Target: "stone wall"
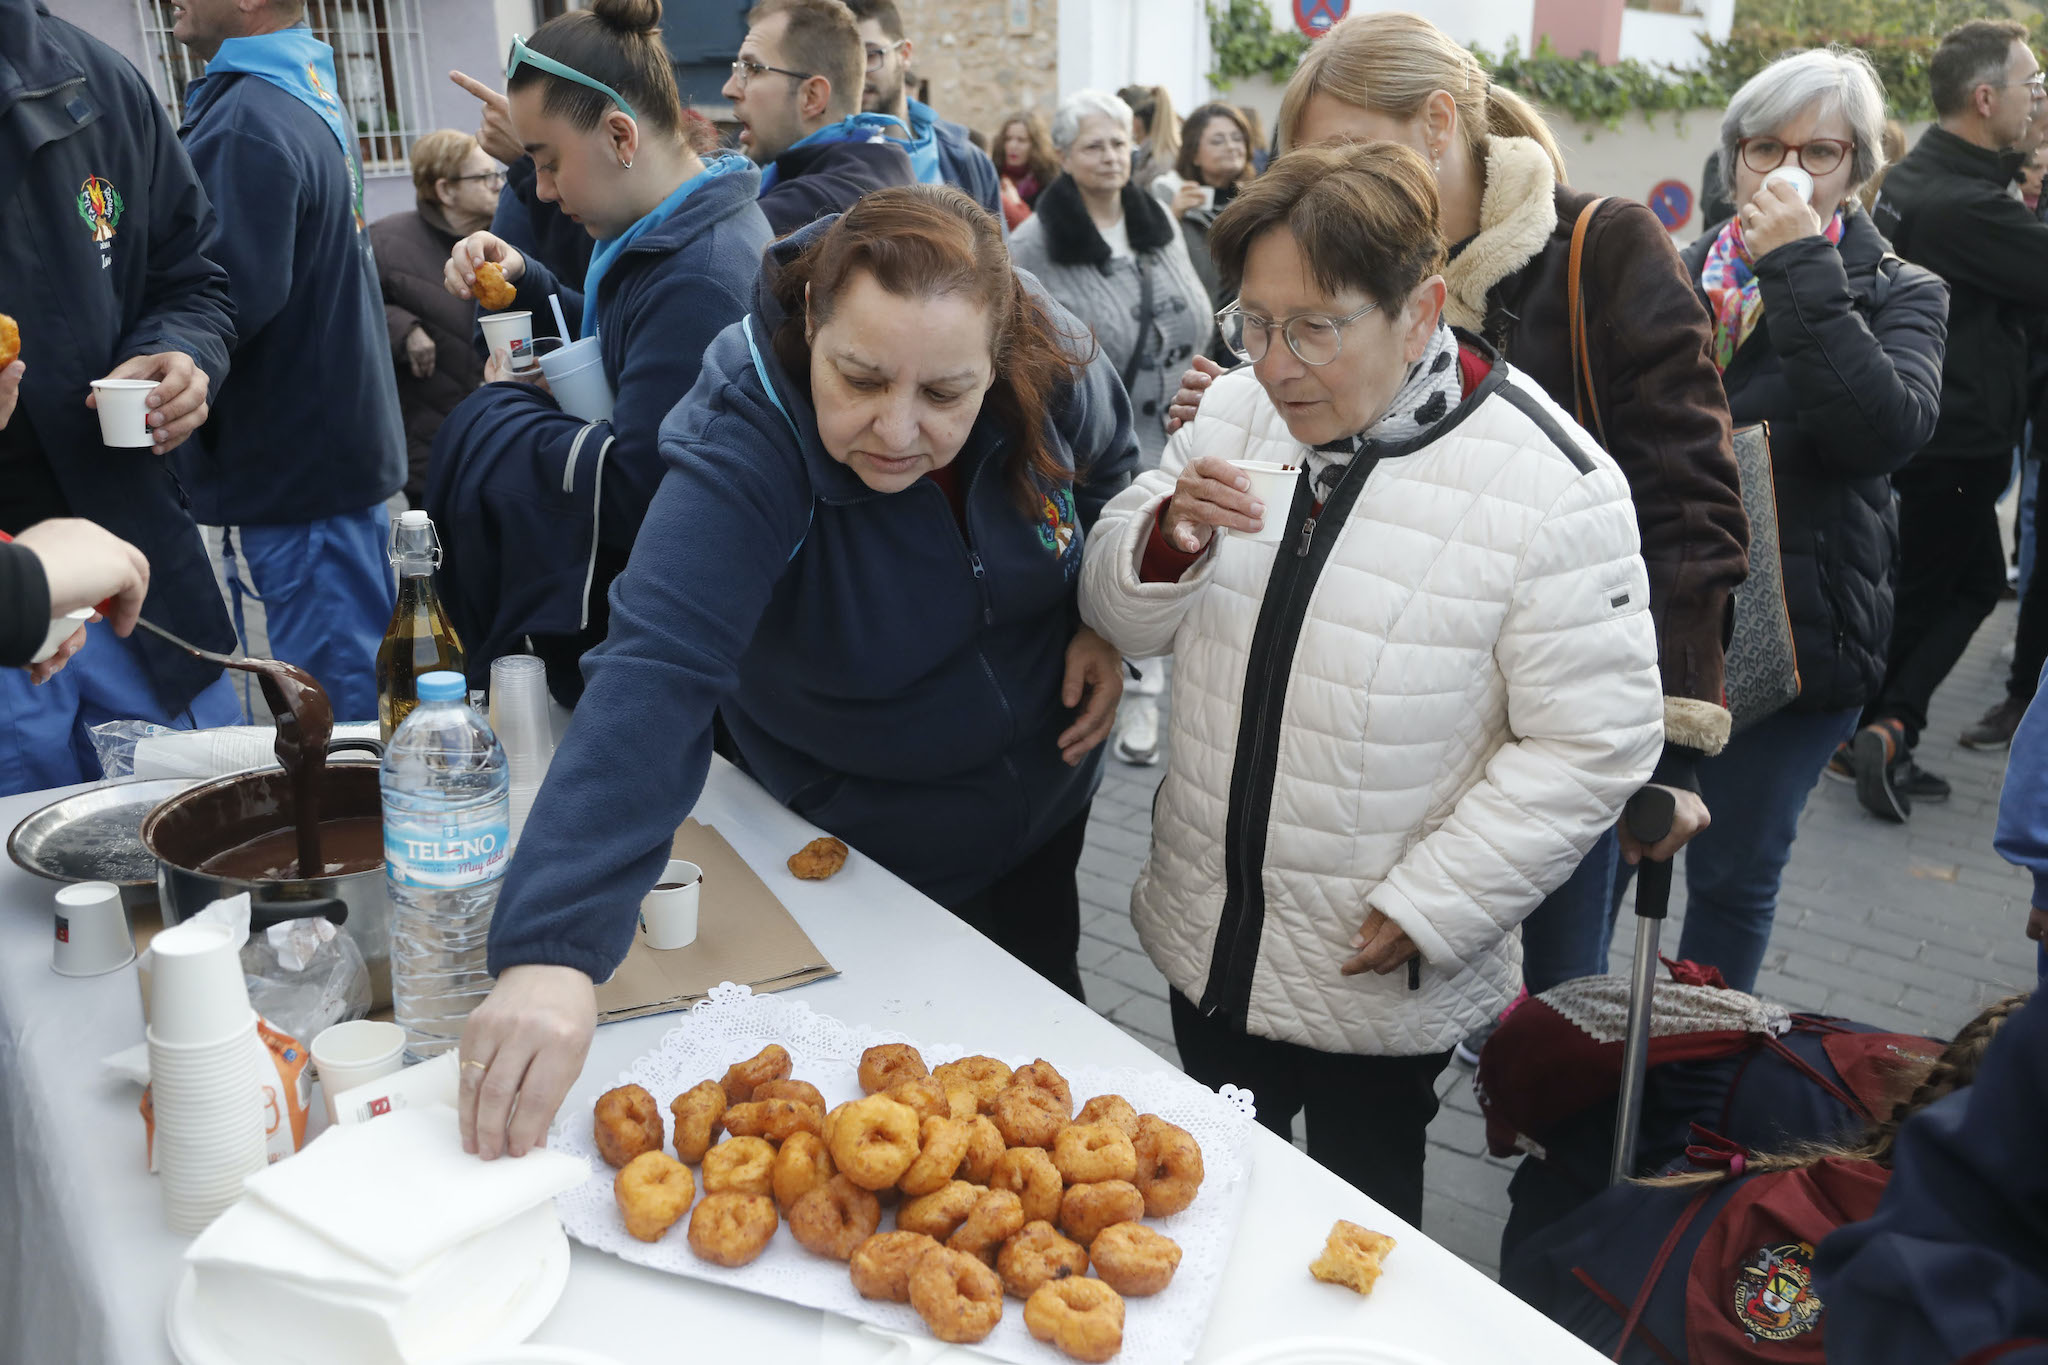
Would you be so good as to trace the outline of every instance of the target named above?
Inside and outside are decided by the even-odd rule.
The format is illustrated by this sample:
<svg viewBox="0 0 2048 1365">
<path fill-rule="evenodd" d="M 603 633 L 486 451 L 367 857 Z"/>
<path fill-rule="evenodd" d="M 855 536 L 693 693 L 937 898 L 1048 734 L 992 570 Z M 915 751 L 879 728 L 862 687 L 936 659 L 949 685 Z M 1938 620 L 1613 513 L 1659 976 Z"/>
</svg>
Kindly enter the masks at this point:
<svg viewBox="0 0 2048 1365">
<path fill-rule="evenodd" d="M 1049 113 L 1058 98 L 1059 76 L 1057 58 L 1058 0 L 898 0 L 906 31 L 915 44 L 912 76 L 930 81 L 930 101 L 943 117 L 966 124 L 986 135 L 993 135 L 1006 113 L 1038 105 Z"/>
</svg>

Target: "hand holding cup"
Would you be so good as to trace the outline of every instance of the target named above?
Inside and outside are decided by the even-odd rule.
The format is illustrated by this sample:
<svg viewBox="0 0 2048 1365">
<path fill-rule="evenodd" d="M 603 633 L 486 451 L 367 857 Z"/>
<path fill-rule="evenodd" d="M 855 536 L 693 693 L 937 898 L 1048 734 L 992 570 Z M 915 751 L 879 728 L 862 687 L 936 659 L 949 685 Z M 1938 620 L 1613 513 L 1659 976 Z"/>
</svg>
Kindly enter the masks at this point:
<svg viewBox="0 0 2048 1365">
<path fill-rule="evenodd" d="M 1187 553 L 1198 553 L 1207 548 L 1218 528 L 1254 533 L 1262 530 L 1266 506 L 1251 493 L 1251 477 L 1222 456 L 1204 456 L 1184 467 L 1171 498 L 1159 514 L 1162 532 L 1168 544 Z"/>
</svg>

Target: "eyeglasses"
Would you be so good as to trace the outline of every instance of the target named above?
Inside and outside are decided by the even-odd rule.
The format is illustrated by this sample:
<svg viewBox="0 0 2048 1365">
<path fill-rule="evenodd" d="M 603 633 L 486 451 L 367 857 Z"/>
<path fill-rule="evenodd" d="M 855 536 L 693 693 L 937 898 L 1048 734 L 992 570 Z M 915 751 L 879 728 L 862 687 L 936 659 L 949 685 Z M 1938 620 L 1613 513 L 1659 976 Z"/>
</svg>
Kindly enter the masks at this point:
<svg viewBox="0 0 2048 1365">
<path fill-rule="evenodd" d="M 498 170 L 472 175 L 445 177 L 451 183 L 462 183 L 472 181 L 481 181 L 489 188 L 501 188 L 505 182 L 505 172 Z"/>
<path fill-rule="evenodd" d="M 2048 72 L 2039 72 L 2025 82 L 2010 82 L 2001 84 L 1999 88 L 2012 88 L 2016 86 L 2026 86 L 2032 98 L 2041 98 L 2048 94 Z"/>
<path fill-rule="evenodd" d="M 902 46 L 902 41 L 887 47 L 872 45 L 865 46 L 865 58 L 866 70 L 871 73 L 881 69 L 889 52 Z"/>
<path fill-rule="evenodd" d="M 617 105 L 622 112 L 637 120 L 637 113 L 626 99 L 609 86 L 556 60 L 534 51 L 524 43 L 521 37 L 514 34 L 505 72 L 508 82 L 521 65 L 529 65 L 543 72 L 585 87 L 603 95 Z"/>
<path fill-rule="evenodd" d="M 766 65 L 752 59 L 743 57 L 735 60 L 731 65 L 732 77 L 741 89 L 745 90 L 753 78 L 764 73 L 782 74 L 798 81 L 808 80 L 815 74 Z"/>
<path fill-rule="evenodd" d="M 1341 353 L 1342 330 L 1378 307 L 1375 302 L 1341 317 L 1318 314 L 1298 314 L 1279 323 L 1244 313 L 1235 303 L 1216 313 L 1216 319 L 1223 342 L 1230 351 L 1248 362 L 1257 363 L 1269 352 L 1272 331 L 1279 330 L 1293 354 L 1304 364 L 1318 367 L 1332 364 Z"/>
<path fill-rule="evenodd" d="M 1790 144 L 1774 137 L 1760 136 L 1739 140 L 1738 147 L 1742 162 L 1752 171 L 1763 175 L 1775 170 L 1789 158 L 1796 156 L 1799 165 L 1812 175 L 1823 176 L 1836 169 L 1853 150 L 1852 143 L 1831 139 L 1814 139 L 1802 144 Z"/>
</svg>

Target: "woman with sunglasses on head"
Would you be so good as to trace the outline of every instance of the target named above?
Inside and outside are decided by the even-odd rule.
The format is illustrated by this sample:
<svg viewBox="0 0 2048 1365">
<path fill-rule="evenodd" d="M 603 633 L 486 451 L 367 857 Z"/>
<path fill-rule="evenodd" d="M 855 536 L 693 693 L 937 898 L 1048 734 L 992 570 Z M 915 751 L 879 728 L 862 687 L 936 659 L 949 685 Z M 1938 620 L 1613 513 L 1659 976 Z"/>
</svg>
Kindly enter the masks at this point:
<svg viewBox="0 0 2048 1365">
<path fill-rule="evenodd" d="M 1343 18 L 1313 45 L 1287 86 L 1278 120 L 1282 150 L 1327 142 L 1392 139 L 1422 154 L 1438 187 L 1447 242 L 1445 316 L 1452 325 L 1482 336 L 1595 436 L 1629 481 L 1642 541 L 1666 699 L 1665 748 L 1654 781 L 1675 790 L 1678 808 L 1670 835 L 1647 854 L 1665 860 L 1709 822 L 1708 809 L 1696 792 L 1695 766 L 1725 743 L 1731 722 L 1723 703 L 1724 643 L 1733 591 L 1746 572 L 1747 523 L 1731 448 L 1728 407 L 1709 355 L 1710 327 L 1664 228 L 1642 203 L 1615 197 L 1601 201 L 1564 184 L 1562 154 L 1539 113 L 1516 94 L 1493 84 L 1470 51 L 1415 14 L 1374 13 Z M 1604 973 L 1617 852 L 1633 861 L 1644 853 L 1621 829 L 1602 837 L 1575 876 L 1523 925 L 1526 987 L 1533 994 L 1569 978 Z M 1175 401 L 1174 417 L 1186 417 L 1218 368 L 1199 361 Z M 1586 344 L 1578 356 L 1570 343 L 1575 275 Z"/>
<path fill-rule="evenodd" d="M 1441 320 L 1446 292 L 1434 177 L 1413 150 L 1385 142 L 1296 150 L 1244 188 L 1209 231 L 1218 268 L 1242 287 L 1220 318 L 1227 343 L 1250 365 L 1221 377 L 1162 461 L 1106 507 L 1082 568 L 1081 618 L 1131 657 L 1175 656 L 1167 774 L 1154 807 L 1151 855 L 1132 895 L 1132 918 L 1147 952 L 1168 979 L 1175 1040 L 1189 1075 L 1257 1090 L 1259 1119 L 1282 1136 L 1306 1108 L 1310 1154 L 1412 1224 L 1421 1214 L 1425 1130 L 1438 1105 L 1434 1084 L 1460 1038 L 1498 1013 L 1519 986 L 1515 925 L 1561 884 L 1650 773 L 1663 736 L 1654 631 L 1627 484 L 1611 459 L 1527 378 Z M 1284 498 L 1261 502 L 1237 460 L 1293 469 Z"/>
<path fill-rule="evenodd" d="M 662 472 L 655 439 L 662 420 L 694 384 L 709 341 L 746 311 L 747 286 L 772 235 L 755 201 L 760 175 L 743 157 L 703 155 L 698 128 L 686 120 L 659 30 L 660 0 L 599 0 L 590 8 L 550 20 L 527 43 L 516 39 L 506 74 L 511 120 L 535 167 L 537 192 L 580 224 L 596 243 L 585 277 L 567 282 L 485 230 L 456 243 L 444 270 L 447 289 L 473 299 L 478 265 L 494 261 L 518 293 L 513 308 L 532 312 L 536 337 L 553 331 L 551 298 L 558 300 L 575 339 L 595 336 L 604 378 L 615 398 L 610 418 L 589 421 L 561 409 L 537 367 L 515 370 L 502 350 L 486 363 L 486 384 L 453 412 L 436 438 L 427 501 L 445 546 L 440 585 L 465 648 L 472 682 L 482 682 L 494 657 L 528 648 L 546 661 L 551 692 L 569 706 L 581 695 L 580 657 L 606 634 L 608 585 L 625 564 Z"/>
<path fill-rule="evenodd" d="M 383 298 L 407 439 L 409 467 L 404 493 L 410 506 L 423 507 L 432 440 L 449 413 L 482 382 L 483 364 L 472 341 L 475 308 L 445 290 L 444 269 L 459 240 L 490 225 L 504 181 L 503 168 L 467 133 L 447 128 L 421 136 L 411 147 L 410 162 L 416 193 L 416 209 L 385 216 L 369 227 Z"/>
</svg>

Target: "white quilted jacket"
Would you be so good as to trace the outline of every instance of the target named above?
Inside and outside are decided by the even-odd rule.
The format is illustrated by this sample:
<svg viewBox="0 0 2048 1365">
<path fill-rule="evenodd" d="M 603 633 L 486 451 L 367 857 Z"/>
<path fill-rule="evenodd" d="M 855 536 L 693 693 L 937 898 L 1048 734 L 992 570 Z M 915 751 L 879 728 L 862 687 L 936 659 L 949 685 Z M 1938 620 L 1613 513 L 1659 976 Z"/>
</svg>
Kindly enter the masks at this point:
<svg viewBox="0 0 2048 1365">
<path fill-rule="evenodd" d="M 1169 765 L 1155 808 L 1151 854 L 1133 892 L 1133 919 L 1150 957 L 1190 1001 L 1254 1034 L 1336 1052 L 1407 1055 L 1441 1051 L 1499 1012 L 1519 984 L 1518 922 L 1563 881 L 1650 773 L 1662 745 L 1663 695 L 1630 491 L 1614 463 L 1531 382 L 1500 365 L 1419 442 L 1358 456 L 1309 533 L 1306 479 L 1290 512 L 1283 545 L 1224 533 L 1178 583 L 1142 583 L 1138 571 L 1157 515 L 1185 463 L 1202 455 L 1303 464 L 1305 455 L 1247 367 L 1220 378 L 1154 469 L 1108 505 L 1087 548 L 1080 589 L 1083 619 L 1130 657 L 1174 656 Z M 1395 920 L 1421 951 L 1420 973 L 1340 975 L 1369 908 Z"/>
</svg>

